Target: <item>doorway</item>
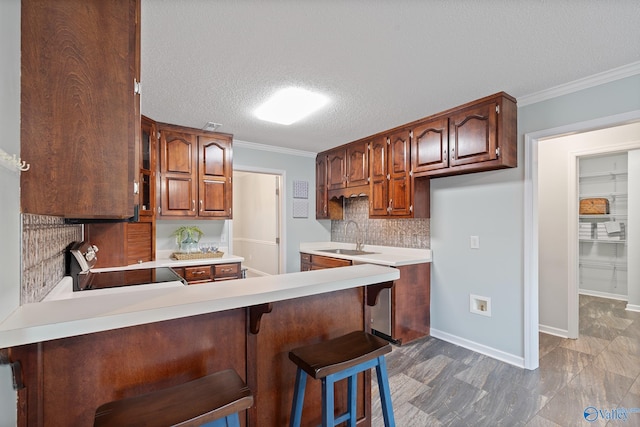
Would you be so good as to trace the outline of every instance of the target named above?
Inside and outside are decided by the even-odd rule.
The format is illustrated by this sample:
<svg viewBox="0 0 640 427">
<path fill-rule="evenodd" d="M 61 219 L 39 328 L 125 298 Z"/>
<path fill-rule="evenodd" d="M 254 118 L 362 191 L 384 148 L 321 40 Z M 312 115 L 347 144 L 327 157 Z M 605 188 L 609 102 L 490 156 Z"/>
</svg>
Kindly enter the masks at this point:
<svg viewBox="0 0 640 427">
<path fill-rule="evenodd" d="M 640 119 L 640 110 L 627 113 L 536 132 L 525 135 L 525 187 L 524 210 L 525 214 L 524 263 L 524 367 L 528 369 L 537 369 L 539 362 L 538 335 L 540 327 L 539 302 L 540 233 L 544 225 L 540 217 L 539 170 L 550 171 L 551 167 L 546 164 L 542 165 L 539 156 L 539 148 L 542 141 L 562 136 L 579 134 L 601 129 L 610 128 L 636 122 Z M 555 300 L 548 304 L 556 304 L 557 311 L 567 313 L 562 329 L 568 334 L 571 329 L 577 336 L 578 326 L 578 294 L 577 290 L 578 228 L 565 225 L 559 235 L 558 247 L 565 255 L 559 264 L 564 264 L 563 273 L 559 276 L 564 284 Z M 578 216 L 577 199 L 577 157 L 586 154 L 583 149 L 578 149 L 565 158 L 563 168 L 565 178 L 573 177 L 573 185 L 564 185 L 568 193 L 561 204 L 566 212 L 555 216 L 556 225 Z M 612 151 L 639 148 L 639 142 L 608 148 Z M 546 307 L 547 301 L 543 301 Z"/>
<path fill-rule="evenodd" d="M 283 243 L 281 216 L 283 209 L 281 196 L 282 192 L 283 172 L 259 170 L 248 168 L 239 168 L 233 170 L 233 218 L 230 229 L 233 254 L 244 257 L 243 266 L 245 270 L 246 277 L 253 277 L 279 274 L 285 271 L 283 249 Z"/>
</svg>

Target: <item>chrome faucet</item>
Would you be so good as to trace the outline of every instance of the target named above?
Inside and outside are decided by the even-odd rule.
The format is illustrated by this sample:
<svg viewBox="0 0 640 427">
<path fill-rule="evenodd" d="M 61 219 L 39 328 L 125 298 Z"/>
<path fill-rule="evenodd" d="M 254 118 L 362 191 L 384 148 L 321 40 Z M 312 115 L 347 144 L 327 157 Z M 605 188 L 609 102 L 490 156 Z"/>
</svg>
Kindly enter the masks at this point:
<svg viewBox="0 0 640 427">
<path fill-rule="evenodd" d="M 351 220 L 350 220 L 346 222 L 345 229 L 344 233 L 346 238 L 347 231 L 349 224 L 354 224 L 356 227 L 356 248 L 354 248 L 358 251 L 362 251 L 364 247 L 364 240 L 360 229 L 358 225 L 355 221 Z"/>
</svg>

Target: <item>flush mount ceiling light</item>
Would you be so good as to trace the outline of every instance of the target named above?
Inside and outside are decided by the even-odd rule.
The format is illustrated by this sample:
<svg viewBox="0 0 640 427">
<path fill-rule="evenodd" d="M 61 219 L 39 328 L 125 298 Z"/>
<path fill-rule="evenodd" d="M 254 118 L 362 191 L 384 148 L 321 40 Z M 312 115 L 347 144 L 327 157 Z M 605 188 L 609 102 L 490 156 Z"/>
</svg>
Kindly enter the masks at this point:
<svg viewBox="0 0 640 427">
<path fill-rule="evenodd" d="M 211 122 L 207 122 L 205 126 L 201 129 L 203 130 L 206 131 L 214 131 L 218 128 L 222 126 L 222 124 L 209 121 Z"/>
<path fill-rule="evenodd" d="M 289 125 L 309 115 L 323 106 L 328 103 L 329 99 L 326 96 L 303 89 L 291 87 L 278 91 L 255 111 L 256 116 L 260 119 L 285 125 Z"/>
</svg>

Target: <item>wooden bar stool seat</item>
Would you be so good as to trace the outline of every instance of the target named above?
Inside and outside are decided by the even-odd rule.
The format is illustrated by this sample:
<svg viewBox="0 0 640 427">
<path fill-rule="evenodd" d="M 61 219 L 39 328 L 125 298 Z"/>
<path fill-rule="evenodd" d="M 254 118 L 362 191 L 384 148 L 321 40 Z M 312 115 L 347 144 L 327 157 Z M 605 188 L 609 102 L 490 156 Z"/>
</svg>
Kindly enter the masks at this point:
<svg viewBox="0 0 640 427">
<path fill-rule="evenodd" d="M 119 426 L 155 426 L 159 427 L 174 426 L 198 426 L 212 422 L 211 426 L 220 426 L 239 427 L 239 412 L 251 407 L 253 403 L 253 394 L 234 370 L 225 370 L 168 388 L 103 404 L 95 412 L 94 427 Z"/>
<path fill-rule="evenodd" d="M 347 421 L 350 427 L 356 427 L 356 412 L 357 374 L 364 371 L 375 367 L 379 386 L 382 410 L 386 427 L 394 427 L 395 423 L 391 401 L 385 359 L 384 355 L 392 351 L 391 346 L 387 341 L 363 331 L 357 331 L 326 341 L 298 348 L 290 351 L 289 358 L 297 365 L 296 384 L 295 388 L 290 421 L 290 427 L 299 427 L 301 423 L 302 411 L 306 381 L 306 375 L 322 380 L 322 427 L 331 427 Z M 348 377 L 348 408 L 346 413 L 336 417 L 334 413 L 334 383 Z"/>
</svg>

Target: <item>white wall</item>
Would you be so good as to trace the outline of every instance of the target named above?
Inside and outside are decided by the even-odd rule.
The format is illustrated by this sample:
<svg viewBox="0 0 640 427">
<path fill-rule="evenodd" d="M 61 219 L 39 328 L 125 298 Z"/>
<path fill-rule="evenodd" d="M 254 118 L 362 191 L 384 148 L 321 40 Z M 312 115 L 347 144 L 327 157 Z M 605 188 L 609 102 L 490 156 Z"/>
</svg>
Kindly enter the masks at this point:
<svg viewBox="0 0 640 427">
<path fill-rule="evenodd" d="M 524 230 L 523 200 L 524 196 L 524 134 L 535 132 L 636 110 L 640 110 L 640 74 L 629 77 L 518 107 L 518 168 L 463 176 L 433 179 L 431 183 L 431 245 L 434 259 L 432 267 L 431 321 L 432 331 L 453 341 L 486 351 L 514 362 L 524 357 Z M 493 317 L 482 317 L 469 312 L 469 293 L 492 298 Z M 480 250 L 469 250 L 469 235 L 480 236 Z M 540 174 L 546 173 L 547 167 L 540 169 Z"/>
<path fill-rule="evenodd" d="M 319 221 L 315 219 L 315 197 L 313 191 L 315 187 L 315 153 L 291 150 L 276 149 L 258 144 L 234 140 L 234 168 L 250 167 L 285 171 L 285 181 L 282 185 L 283 191 L 281 196 L 285 198 L 285 210 L 282 214 L 283 232 L 283 238 L 286 251 L 286 273 L 300 271 L 299 246 L 301 242 L 322 241 L 330 241 L 330 230 L 331 224 L 329 220 Z M 307 181 L 309 185 L 309 218 L 293 218 L 293 199 L 292 195 L 293 187 L 293 181 Z"/>
<path fill-rule="evenodd" d="M 628 152 L 628 164 L 629 172 L 628 177 L 630 188 L 636 189 L 629 194 L 628 211 L 628 226 L 627 233 L 628 241 L 627 245 L 628 265 L 627 273 L 630 285 L 628 291 L 628 300 L 627 309 L 640 311 L 640 263 L 636 262 L 640 259 L 640 150 L 633 150 Z"/>
<path fill-rule="evenodd" d="M 570 200 L 570 188 L 576 186 L 576 177 L 568 174 L 569 162 L 576 157 L 575 151 L 594 150 L 603 150 L 625 143 L 640 140 L 640 123 L 628 125 L 540 141 L 538 156 L 540 174 L 539 179 L 539 209 L 538 214 L 539 230 L 539 322 L 541 326 L 556 329 L 560 331 L 568 331 L 569 321 L 567 309 L 569 302 L 568 286 L 570 269 L 576 267 L 569 265 L 567 246 L 576 242 L 568 242 L 567 230 L 575 225 L 574 221 L 569 222 L 568 213 Z M 575 203 L 575 199 L 571 199 Z"/>
<path fill-rule="evenodd" d="M 3 136 L 0 140 L 0 148 L 11 155 L 19 155 L 20 147 L 20 0 L 1 0 L 0 5 L 0 74 L 0 125 Z M 19 175 L 0 166 L 0 234 L 4 243 L 0 247 L 0 270 L 2 274 L 0 281 L 0 321 L 5 318 L 19 305 L 20 291 L 20 244 L 21 240 L 19 206 Z M 9 368 L 0 364 L 0 427 L 16 425 L 16 395 L 11 386 L 12 382 Z"/>
</svg>

